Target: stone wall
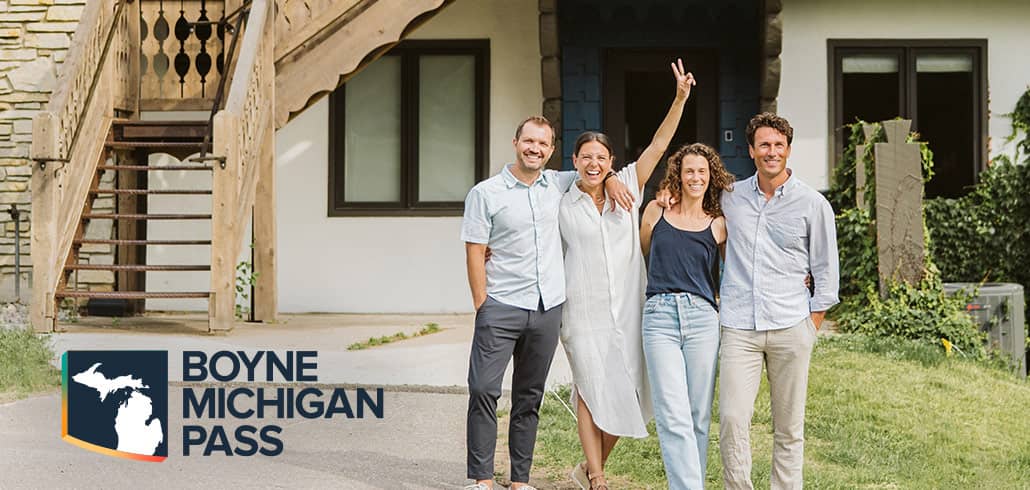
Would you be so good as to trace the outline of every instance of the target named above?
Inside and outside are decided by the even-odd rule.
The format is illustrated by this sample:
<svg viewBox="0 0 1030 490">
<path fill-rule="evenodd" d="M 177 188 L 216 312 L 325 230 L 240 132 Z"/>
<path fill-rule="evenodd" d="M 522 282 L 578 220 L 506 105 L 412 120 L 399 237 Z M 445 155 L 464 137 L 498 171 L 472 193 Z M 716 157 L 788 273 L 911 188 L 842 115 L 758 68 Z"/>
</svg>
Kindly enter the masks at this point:
<svg viewBox="0 0 1030 490">
<path fill-rule="evenodd" d="M 58 66 L 65 58 L 85 2 L 81 0 L 0 0 L 0 301 L 15 300 L 15 223 L 8 211 L 13 203 L 21 212 L 21 299 L 28 301 L 31 284 L 31 260 L 29 244 L 30 196 L 28 189 L 32 166 L 28 160 L 33 116 L 44 107 L 56 83 Z M 79 276 L 80 288 L 112 289 L 114 276 L 107 271 L 90 271 Z M 113 258 L 111 245 L 83 249 L 83 262 L 110 263 Z M 97 201 L 93 208 L 99 212 L 114 212 L 113 198 L 107 197 Z M 110 223 L 103 223 L 87 233 L 92 236 L 110 238 Z M 114 179 L 105 175 L 105 186 L 110 186 Z"/>
</svg>

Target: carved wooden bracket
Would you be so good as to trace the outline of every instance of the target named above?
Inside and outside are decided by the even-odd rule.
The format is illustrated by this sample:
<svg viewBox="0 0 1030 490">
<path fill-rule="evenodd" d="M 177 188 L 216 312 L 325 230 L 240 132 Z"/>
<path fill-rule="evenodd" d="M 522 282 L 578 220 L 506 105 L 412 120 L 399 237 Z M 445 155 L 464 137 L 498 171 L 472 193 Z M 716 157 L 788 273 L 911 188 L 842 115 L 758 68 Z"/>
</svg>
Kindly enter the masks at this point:
<svg viewBox="0 0 1030 490">
<path fill-rule="evenodd" d="M 282 4 L 276 19 L 276 92 L 275 127 L 280 128 L 294 116 L 322 97 L 330 93 L 365 66 L 375 60 L 417 27 L 454 0 L 355 0 L 337 1 L 315 0 L 288 0 Z"/>
</svg>

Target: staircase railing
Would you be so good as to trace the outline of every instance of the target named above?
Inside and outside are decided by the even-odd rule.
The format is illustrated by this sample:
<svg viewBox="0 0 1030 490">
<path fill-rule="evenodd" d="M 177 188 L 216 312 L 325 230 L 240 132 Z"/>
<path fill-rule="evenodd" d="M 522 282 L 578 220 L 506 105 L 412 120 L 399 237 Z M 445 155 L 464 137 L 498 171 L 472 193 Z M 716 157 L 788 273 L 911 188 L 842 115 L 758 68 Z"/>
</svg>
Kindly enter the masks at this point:
<svg viewBox="0 0 1030 490">
<path fill-rule="evenodd" d="M 251 4 L 225 107 L 215 116 L 213 154 L 225 159 L 215 165 L 213 182 L 211 267 L 210 330 L 227 330 L 232 328 L 235 312 L 235 263 L 241 252 L 246 226 L 251 216 L 257 184 L 262 167 L 272 168 L 261 164 L 274 158 L 274 131 L 273 118 L 275 71 L 274 63 L 273 2 L 269 0 L 254 0 Z"/>
<path fill-rule="evenodd" d="M 41 331 L 53 331 L 56 313 L 55 292 L 60 280 L 96 169 L 104 150 L 104 141 L 116 108 L 123 108 L 125 100 L 131 99 L 134 89 L 131 75 L 125 76 L 124 67 L 117 67 L 118 56 L 108 56 L 111 46 L 129 43 L 132 29 L 123 22 L 122 16 L 127 0 L 97 0 L 87 2 L 46 110 L 39 112 L 34 118 L 30 156 L 35 162 L 31 184 L 32 203 L 31 216 L 33 275 L 33 290 L 30 308 L 30 320 L 35 329 Z"/>
</svg>

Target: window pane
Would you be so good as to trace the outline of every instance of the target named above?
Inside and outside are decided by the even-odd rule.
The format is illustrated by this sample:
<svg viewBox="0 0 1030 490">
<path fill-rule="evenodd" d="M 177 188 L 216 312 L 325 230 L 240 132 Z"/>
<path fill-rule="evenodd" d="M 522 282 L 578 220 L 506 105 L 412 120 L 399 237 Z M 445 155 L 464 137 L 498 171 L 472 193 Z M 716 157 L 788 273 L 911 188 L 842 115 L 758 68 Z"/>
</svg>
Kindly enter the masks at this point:
<svg viewBox="0 0 1030 490">
<path fill-rule="evenodd" d="M 900 110 L 901 102 L 899 64 L 897 56 L 889 53 L 879 55 L 847 55 L 842 60 L 842 124 L 846 126 L 860 119 L 869 122 L 875 122 L 894 118 L 902 115 Z M 850 130 L 845 127 L 841 143 L 842 147 L 846 146 L 851 135 Z"/>
<path fill-rule="evenodd" d="M 975 90 L 972 54 L 941 55 L 937 54 L 919 54 L 916 59 L 916 124 L 923 141 L 927 141 L 934 154 L 934 177 L 926 186 L 926 197 L 958 197 L 964 194 L 965 188 L 973 184 L 976 161 Z"/>
<path fill-rule="evenodd" d="M 420 57 L 419 118 L 418 124 L 419 184 L 418 193 L 420 201 L 454 202 L 463 200 L 467 192 L 475 183 L 476 128 L 475 105 L 475 57 L 471 55 L 427 55 Z"/>
<path fill-rule="evenodd" d="M 861 54 L 859 55 L 851 55 L 845 56 L 842 60 L 842 72 L 846 74 L 849 73 L 898 73 L 898 59 L 893 55 L 883 55 Z"/>
<path fill-rule="evenodd" d="M 400 93 L 401 87 L 400 58 L 396 56 L 384 56 L 370 65 L 345 84 L 345 146 L 344 196 L 347 202 L 400 202 L 401 162 L 401 108 Z"/>
<path fill-rule="evenodd" d="M 939 73 L 968 72 L 973 72 L 973 63 L 972 56 L 968 54 L 926 54 L 917 56 L 916 65 L 916 72 Z"/>
</svg>

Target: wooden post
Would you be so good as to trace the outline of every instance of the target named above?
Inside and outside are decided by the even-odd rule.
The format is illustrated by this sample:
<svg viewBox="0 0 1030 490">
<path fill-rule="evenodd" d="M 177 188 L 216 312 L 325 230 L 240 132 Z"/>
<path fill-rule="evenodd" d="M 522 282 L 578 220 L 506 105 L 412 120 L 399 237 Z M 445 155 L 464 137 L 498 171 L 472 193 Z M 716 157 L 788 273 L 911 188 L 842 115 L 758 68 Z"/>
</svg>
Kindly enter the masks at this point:
<svg viewBox="0 0 1030 490">
<path fill-rule="evenodd" d="M 141 57 L 140 17 L 139 12 L 138 8 L 127 8 L 123 14 L 127 23 L 126 39 L 121 40 L 128 51 L 127 55 L 128 61 L 128 73 L 126 79 L 128 83 L 124 88 L 127 105 L 126 109 L 134 114 L 138 114 L 139 110 L 141 71 Z"/>
<path fill-rule="evenodd" d="M 239 155 L 241 150 L 236 143 L 237 128 L 240 123 L 235 116 L 225 111 L 220 111 L 214 119 L 214 154 L 225 157 L 224 168 L 217 162 L 213 162 L 212 191 L 211 267 L 210 274 L 211 286 L 209 304 L 209 332 L 231 330 L 234 324 L 235 318 L 235 244 L 239 238 L 235 221 L 237 192 L 237 176 L 240 160 Z"/>
<path fill-rule="evenodd" d="M 905 142 L 911 124 L 909 120 L 883 121 L 887 143 L 876 143 L 874 148 L 875 166 L 877 243 L 878 249 L 881 293 L 889 280 L 899 280 L 913 285 L 923 278 L 925 249 L 922 213 L 923 184 L 921 167 L 920 144 Z"/>
<path fill-rule="evenodd" d="M 275 95 L 274 34 L 274 19 L 270 15 L 264 27 L 265 37 L 260 54 L 263 58 L 261 89 L 268 109 L 260 112 L 265 121 L 265 128 L 260 140 L 261 149 L 258 164 L 257 180 L 254 203 L 254 269 L 257 276 L 254 291 L 254 320 L 268 323 L 276 321 L 278 310 L 277 306 L 276 219 L 276 187 L 274 111 L 275 103 Z"/>
<path fill-rule="evenodd" d="M 36 332 L 52 332 L 55 328 L 56 311 L 55 293 L 58 258 L 56 250 L 57 240 L 57 216 L 59 192 L 55 169 L 62 164 L 44 160 L 40 163 L 34 163 L 30 186 L 32 201 L 30 229 L 33 267 L 33 287 L 30 305 L 30 322 Z M 58 158 L 60 145 L 59 138 L 59 122 L 53 113 L 41 112 L 33 120 L 33 137 L 31 151 L 32 158 L 37 159 Z"/>
<path fill-rule="evenodd" d="M 271 119 L 263 139 L 254 209 L 254 265 L 257 276 L 255 287 L 255 302 L 254 317 L 256 321 L 273 322 L 277 319 L 277 274 L 276 251 L 276 220 L 275 216 L 276 206 L 274 132 Z M 273 115 L 272 111 L 265 111 L 270 120 Z"/>
</svg>

